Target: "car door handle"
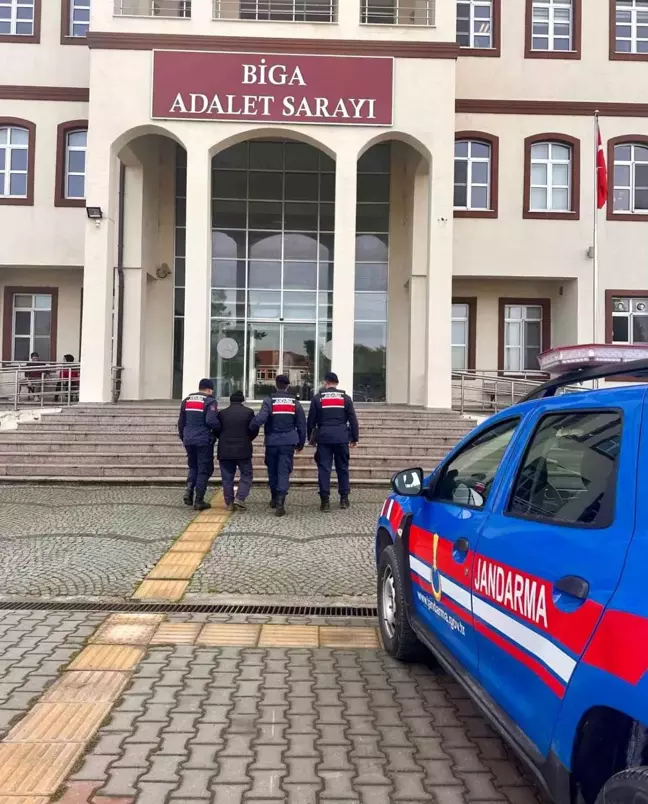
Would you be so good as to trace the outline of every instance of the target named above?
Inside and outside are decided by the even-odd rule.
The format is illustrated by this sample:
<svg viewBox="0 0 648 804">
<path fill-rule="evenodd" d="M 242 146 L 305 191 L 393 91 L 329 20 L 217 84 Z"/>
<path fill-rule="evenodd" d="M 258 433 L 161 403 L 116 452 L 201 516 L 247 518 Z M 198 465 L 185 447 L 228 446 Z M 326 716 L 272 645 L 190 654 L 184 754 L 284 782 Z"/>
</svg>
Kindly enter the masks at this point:
<svg viewBox="0 0 648 804">
<path fill-rule="evenodd" d="M 586 580 L 577 576 L 565 576 L 556 582 L 555 587 L 556 591 L 577 599 L 585 601 L 588 598 L 590 589 L 589 584 Z"/>
<path fill-rule="evenodd" d="M 462 553 L 467 553 L 470 549 L 470 544 L 467 538 L 462 537 L 455 541 L 453 546 L 453 550 Z"/>
</svg>

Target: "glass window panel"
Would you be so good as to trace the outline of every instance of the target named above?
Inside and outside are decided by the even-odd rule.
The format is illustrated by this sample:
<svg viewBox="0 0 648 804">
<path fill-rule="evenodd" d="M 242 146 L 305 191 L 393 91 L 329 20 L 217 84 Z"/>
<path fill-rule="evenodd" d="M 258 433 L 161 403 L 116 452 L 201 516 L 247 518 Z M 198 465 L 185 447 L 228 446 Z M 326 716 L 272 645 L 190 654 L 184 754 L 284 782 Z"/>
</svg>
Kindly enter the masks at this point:
<svg viewBox="0 0 648 804">
<path fill-rule="evenodd" d="M 212 161 L 213 167 L 218 169 L 237 168 L 244 169 L 248 167 L 248 147 L 249 143 L 245 142 L 230 147 L 216 155 Z"/>
<path fill-rule="evenodd" d="M 613 207 L 615 211 L 630 211 L 630 189 L 615 189 L 613 196 Z"/>
<path fill-rule="evenodd" d="M 240 321 L 212 321 L 211 328 L 211 350 L 210 375 L 215 381 L 215 396 L 220 397 L 228 397 L 236 390 L 244 390 L 244 360 L 245 356 L 244 339 L 245 331 L 244 322 Z M 218 351 L 218 343 L 225 338 L 234 340 L 238 347 L 237 354 L 230 358 L 223 358 Z"/>
<path fill-rule="evenodd" d="M 281 234 L 273 234 L 261 232 L 251 231 L 248 233 L 249 245 L 249 255 L 250 259 L 280 260 L 282 257 L 282 247 L 283 239 Z"/>
<path fill-rule="evenodd" d="M 534 37 L 533 39 L 532 46 L 533 50 L 549 50 L 549 43 L 548 39 L 544 38 L 540 38 Z"/>
<path fill-rule="evenodd" d="M 534 163 L 531 168 L 531 184 L 535 186 L 546 186 L 548 181 L 547 174 L 547 164 L 540 164 Z"/>
<path fill-rule="evenodd" d="M 571 44 L 568 38 L 559 38 L 554 40 L 554 50 L 559 51 L 567 51 L 571 50 Z"/>
<path fill-rule="evenodd" d="M 388 285 L 388 265 L 385 263 L 371 264 L 373 263 L 356 263 L 355 286 L 356 291 L 387 291 Z"/>
<path fill-rule="evenodd" d="M 286 200 L 318 201 L 319 178 L 317 173 L 287 173 L 285 176 L 285 196 Z"/>
<path fill-rule="evenodd" d="M 322 201 L 335 202 L 335 174 L 322 174 L 320 177 L 320 200 Z"/>
<path fill-rule="evenodd" d="M 359 173 L 389 173 L 391 168 L 391 148 L 389 143 L 385 144 L 379 144 L 372 147 L 359 158 L 357 168 Z"/>
<path fill-rule="evenodd" d="M 633 312 L 638 312 L 645 313 L 648 309 L 648 299 L 632 299 L 632 308 Z"/>
<path fill-rule="evenodd" d="M 11 135 L 10 136 L 10 141 L 12 145 L 28 145 L 29 139 L 29 133 L 27 129 L 17 128 L 10 128 Z"/>
<path fill-rule="evenodd" d="M 510 371 L 518 371 L 522 370 L 521 350 L 518 348 L 505 348 L 504 358 L 505 356 L 505 370 Z"/>
<path fill-rule="evenodd" d="M 320 290 L 332 290 L 333 286 L 333 268 L 332 264 L 324 262 L 320 262 L 319 269 L 319 286 Z"/>
<path fill-rule="evenodd" d="M 222 258 L 235 259 L 240 256 L 245 256 L 245 247 L 246 237 L 245 232 L 224 232 L 214 231 L 212 234 L 212 256 L 215 258 Z M 177 230 L 176 235 L 178 239 L 182 238 L 183 245 L 186 235 L 184 230 Z M 179 252 L 184 254 L 184 250 Z"/>
<path fill-rule="evenodd" d="M 286 230 L 308 231 L 318 231 L 318 203 L 285 203 L 285 226 Z"/>
<path fill-rule="evenodd" d="M 262 173 L 249 172 L 249 199 L 282 200 L 283 196 L 283 183 L 284 175 L 281 173 L 266 172 Z"/>
<path fill-rule="evenodd" d="M 212 187 L 212 193 L 213 197 L 218 198 L 247 199 L 247 173 L 242 171 L 230 171 L 220 170 L 213 172 Z"/>
<path fill-rule="evenodd" d="M 524 308 L 524 317 L 528 319 L 541 320 L 542 318 L 542 308 L 538 306 L 531 306 Z"/>
<path fill-rule="evenodd" d="M 539 369 L 538 355 L 540 354 L 540 349 L 537 347 L 525 347 L 525 359 L 524 370 L 534 371 Z"/>
<path fill-rule="evenodd" d="M 642 189 L 648 187 L 648 164 L 636 164 L 635 169 L 635 182 L 636 186 Z"/>
<path fill-rule="evenodd" d="M 471 209 L 488 209 L 488 187 L 473 186 L 471 192 Z"/>
<path fill-rule="evenodd" d="M 335 228 L 335 204 L 323 203 L 320 206 L 320 230 L 326 232 L 333 232 Z"/>
<path fill-rule="evenodd" d="M 469 143 L 466 141 L 457 141 L 455 144 L 455 157 L 467 157 L 468 153 Z"/>
<path fill-rule="evenodd" d="M 472 162 L 472 182 L 474 183 L 487 185 L 489 181 L 489 162 Z"/>
<path fill-rule="evenodd" d="M 387 236 L 365 234 L 356 237 L 356 260 L 366 262 L 388 262 L 388 241 Z"/>
<path fill-rule="evenodd" d="M 390 198 L 390 178 L 389 174 L 359 174 L 357 185 L 357 198 L 358 202 L 389 202 Z"/>
<path fill-rule="evenodd" d="M 310 236 L 306 234 L 294 233 L 286 233 L 284 236 L 284 259 L 291 260 L 302 260 L 309 261 L 316 260 L 318 255 L 318 240 L 316 236 Z"/>
<path fill-rule="evenodd" d="M 282 206 L 281 202 L 272 202 L 250 201 L 248 205 L 248 225 L 250 229 L 259 229 L 278 230 L 282 228 Z"/>
<path fill-rule="evenodd" d="M 211 318 L 233 318 L 242 317 L 244 313 L 244 295 L 241 291 L 233 290 L 213 289 L 211 293 Z"/>
<path fill-rule="evenodd" d="M 508 346 L 519 346 L 521 343 L 521 327 L 520 323 L 514 322 L 506 322 L 505 327 L 505 344 Z"/>
<path fill-rule="evenodd" d="M 50 295 L 41 295 L 39 294 L 34 296 L 34 307 L 39 310 L 51 310 L 51 306 L 52 298 Z"/>
<path fill-rule="evenodd" d="M 296 143 L 286 143 L 285 154 L 285 166 L 286 170 L 302 170 L 317 171 L 319 168 L 319 153 L 317 149 L 307 144 L 294 142 Z"/>
<path fill-rule="evenodd" d="M 383 323 L 356 323 L 354 333 L 354 397 L 357 401 L 372 402 L 380 402 L 386 399 L 386 348 L 387 326 Z"/>
<path fill-rule="evenodd" d="M 185 280 L 185 269 L 186 267 L 184 258 L 175 258 L 175 286 L 178 287 L 184 286 Z M 212 264 L 212 278 L 213 276 L 213 262 Z M 214 285 L 213 280 L 211 285 Z"/>
<path fill-rule="evenodd" d="M 249 165 L 251 169 L 264 169 L 281 171 L 284 166 L 284 143 L 272 141 L 251 141 L 249 145 Z M 288 146 L 285 150 L 291 150 Z"/>
<path fill-rule="evenodd" d="M 468 176 L 468 161 L 464 159 L 455 159 L 454 166 L 454 178 L 455 184 L 467 184 Z"/>
<path fill-rule="evenodd" d="M 31 312 L 16 311 L 14 315 L 14 331 L 16 335 L 30 335 L 31 331 Z"/>
<path fill-rule="evenodd" d="M 633 343 L 648 343 L 648 316 L 640 315 L 633 315 Z"/>
<path fill-rule="evenodd" d="M 467 351 L 465 347 L 461 346 L 452 346 L 452 369 L 455 371 L 467 370 Z"/>
<path fill-rule="evenodd" d="M 569 191 L 566 189 L 554 189 L 552 193 L 552 209 L 556 211 L 569 211 Z"/>
<path fill-rule="evenodd" d="M 28 361 L 30 356 L 30 338 L 16 338 L 14 341 L 14 355 L 13 359 L 17 361 L 24 362 Z"/>
<path fill-rule="evenodd" d="M 538 159 L 539 160 L 547 160 L 549 157 L 549 143 L 538 143 L 531 146 L 531 152 L 532 160 Z"/>
<path fill-rule="evenodd" d="M 387 204 L 357 204 L 357 210 L 356 229 L 358 233 L 370 232 L 383 233 L 389 233 L 390 206 Z"/>
<path fill-rule="evenodd" d="M 467 345 L 467 322 L 463 321 L 452 321 L 451 337 L 453 345 Z"/>
<path fill-rule="evenodd" d="M 30 309 L 33 305 L 33 297 L 30 295 L 24 295 L 20 294 L 14 296 L 14 308 L 26 308 Z"/>
<path fill-rule="evenodd" d="M 567 164 L 554 164 L 553 166 L 552 177 L 554 186 L 557 185 L 567 186 L 569 183 L 569 172 L 570 166 Z"/>
<path fill-rule="evenodd" d="M 639 145 L 634 145 L 635 160 L 643 162 L 648 161 L 648 147 Z"/>
<path fill-rule="evenodd" d="M 452 319 L 466 318 L 468 317 L 469 311 L 468 305 L 464 304 L 456 304 L 452 303 Z"/>
<path fill-rule="evenodd" d="M 648 189 L 635 190 L 635 210 L 648 210 Z"/>
<path fill-rule="evenodd" d="M 27 174 L 10 174 L 10 195 L 15 196 L 27 196 Z"/>
<path fill-rule="evenodd" d="M 176 201 L 175 210 L 176 218 L 175 222 L 177 226 L 186 226 L 186 198 L 177 197 Z"/>
<path fill-rule="evenodd" d="M 612 320 L 613 336 L 613 342 L 629 343 L 629 317 L 625 316 L 613 316 Z"/>
<path fill-rule="evenodd" d="M 311 289 L 315 290 L 317 287 L 317 262 L 284 262 L 283 278 L 284 288 L 289 289 Z"/>
<path fill-rule="evenodd" d="M 6 149 L 0 148 L 0 171 L 4 171 L 5 167 L 5 163 Z"/>
<path fill-rule="evenodd" d="M 281 274 L 282 276 L 281 262 L 268 262 L 251 260 L 249 264 L 249 273 L 248 277 L 249 287 L 254 288 L 281 289 Z"/>
<path fill-rule="evenodd" d="M 531 322 L 527 321 L 525 324 L 525 343 L 527 347 L 540 347 L 541 343 L 541 322 Z"/>
<path fill-rule="evenodd" d="M 385 321 L 387 318 L 387 293 L 370 293 L 360 292 L 355 294 L 355 317 L 356 321 L 360 321 L 364 320 L 371 321 Z"/>
<path fill-rule="evenodd" d="M 554 160 L 564 161 L 568 161 L 570 158 L 571 149 L 567 146 L 560 144 L 555 143 L 551 145 L 551 158 Z"/>
<path fill-rule="evenodd" d="M 283 298 L 283 317 L 286 319 L 291 319 L 314 320 L 316 316 L 317 292 L 311 292 L 285 291 Z"/>
<path fill-rule="evenodd" d="M 630 187 L 630 173 L 631 169 L 629 165 L 615 165 L 614 170 L 614 182 L 615 186 L 621 186 Z"/>
<path fill-rule="evenodd" d="M 631 161 L 631 145 L 616 145 L 614 151 L 615 161 Z"/>
<path fill-rule="evenodd" d="M 82 175 L 70 175 L 67 180 L 67 198 L 84 198 L 85 192 L 85 177 Z"/>
<path fill-rule="evenodd" d="M 319 258 L 320 262 L 329 262 L 333 261 L 334 253 L 334 235 L 326 234 L 320 234 L 319 239 Z"/>
<path fill-rule="evenodd" d="M 246 205 L 245 201 L 215 200 L 212 203 L 212 226 L 221 229 L 246 229 Z"/>
<path fill-rule="evenodd" d="M 454 197 L 453 202 L 455 208 L 467 208 L 467 194 L 468 190 L 466 185 L 455 185 L 454 190 Z"/>
<path fill-rule="evenodd" d="M 28 156 L 28 149 L 14 149 L 11 153 L 11 170 L 27 170 Z"/>
<path fill-rule="evenodd" d="M 176 288 L 174 295 L 174 315 L 183 317 L 185 313 L 185 292 L 184 288 Z"/>
<path fill-rule="evenodd" d="M 487 159 L 490 157 L 490 146 L 489 144 L 477 141 L 473 141 L 471 144 L 471 154 L 472 158 L 476 158 Z"/>
<path fill-rule="evenodd" d="M 33 342 L 34 346 L 34 350 L 38 353 L 41 360 L 48 361 L 52 360 L 51 349 L 51 341 L 50 337 L 35 337 Z"/>
<path fill-rule="evenodd" d="M 234 288 L 236 287 L 245 288 L 245 261 L 214 259 L 212 262 L 212 277 L 211 281 L 212 287 Z"/>
<path fill-rule="evenodd" d="M 546 188 L 531 188 L 530 203 L 530 207 L 534 210 L 546 210 L 548 206 L 547 192 Z"/>
<path fill-rule="evenodd" d="M 278 291 L 249 291 L 248 296 L 248 316 L 251 318 L 265 318 L 273 319 L 281 317 L 281 293 Z"/>
<path fill-rule="evenodd" d="M 320 319 L 324 319 L 327 320 L 332 318 L 333 300 L 333 296 L 332 292 L 318 292 L 319 302 L 318 300 L 319 307 L 318 314 Z"/>
</svg>

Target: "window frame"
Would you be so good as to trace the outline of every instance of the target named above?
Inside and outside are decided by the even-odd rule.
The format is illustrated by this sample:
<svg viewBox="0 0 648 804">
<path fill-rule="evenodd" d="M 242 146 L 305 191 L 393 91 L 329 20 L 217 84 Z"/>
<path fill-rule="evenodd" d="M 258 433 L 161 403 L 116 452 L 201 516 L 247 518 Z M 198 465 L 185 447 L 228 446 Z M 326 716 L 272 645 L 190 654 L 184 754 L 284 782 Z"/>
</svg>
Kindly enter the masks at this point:
<svg viewBox="0 0 648 804">
<path fill-rule="evenodd" d="M 617 0 L 610 0 L 609 11 L 609 60 L 634 61 L 648 61 L 648 53 L 634 53 L 620 52 L 616 50 L 616 4 Z"/>
<path fill-rule="evenodd" d="M 490 164 L 489 187 L 490 209 L 453 209 L 454 218 L 487 218 L 494 219 L 498 217 L 499 176 L 499 137 L 495 135 L 481 131 L 467 130 L 455 132 L 455 144 L 460 141 L 480 141 L 490 146 Z M 453 194 L 454 192 L 454 172 L 455 158 L 453 155 Z"/>
<path fill-rule="evenodd" d="M 546 351 L 551 348 L 551 298 L 518 298 L 500 297 L 498 308 L 498 371 L 504 376 L 520 377 L 531 370 L 512 371 L 505 369 L 504 359 L 505 349 L 505 309 L 507 305 L 526 306 L 538 306 L 542 308 L 541 336 L 541 351 Z M 544 376 L 538 368 L 538 377 Z"/>
<path fill-rule="evenodd" d="M 431 503 L 450 505 L 469 510 L 482 511 L 486 509 L 491 497 L 490 493 L 483 506 L 471 505 L 443 499 L 439 499 L 434 496 L 449 466 L 478 440 L 491 431 L 505 424 L 515 423 L 511 437 L 500 462 L 494 477 L 496 478 L 504 462 L 507 453 L 516 436 L 524 417 L 518 414 L 509 417 L 505 417 L 491 424 L 478 432 L 465 444 L 459 449 L 453 451 L 441 465 L 435 473 L 432 491 L 425 489 L 424 494 L 426 500 Z"/>
<path fill-rule="evenodd" d="M 615 148 L 618 145 L 640 145 L 648 147 L 648 135 L 636 135 L 622 135 L 608 140 L 607 155 L 607 161 L 609 181 L 609 192 L 606 216 L 608 221 L 618 221 L 631 222 L 636 221 L 645 222 L 648 218 L 648 209 L 643 212 L 614 212 L 614 192 L 615 188 L 614 179 L 614 168 L 615 162 L 614 158 Z"/>
<path fill-rule="evenodd" d="M 618 297 L 625 298 L 645 298 L 648 302 L 648 289 L 605 289 L 605 343 L 613 346 L 613 310 L 612 305 L 613 299 Z M 611 378 L 606 378 L 604 382 L 636 382 L 645 383 L 647 378 L 639 376 L 624 375 Z M 648 344 L 644 345 L 635 345 L 636 347 L 645 349 Z M 628 349 L 634 349 L 633 345 L 627 344 Z"/>
<path fill-rule="evenodd" d="M 27 177 L 27 192 L 25 197 L 5 196 L 0 196 L 0 205 L 5 206 L 34 206 L 34 200 L 35 155 L 36 141 L 36 125 L 30 121 L 20 118 L 4 117 L 0 117 L 0 128 L 21 128 L 27 130 L 28 136 Z"/>
<path fill-rule="evenodd" d="M 502 511 L 504 516 L 513 519 L 535 522 L 542 525 L 581 530 L 605 530 L 611 527 L 615 520 L 614 513 L 616 509 L 618 479 L 620 459 L 616 462 L 616 469 L 614 477 L 614 492 L 612 496 L 614 506 L 612 510 L 612 516 L 602 524 L 594 523 L 578 523 L 558 522 L 553 519 L 536 515 L 519 513 L 511 511 L 512 501 L 520 475 L 524 468 L 527 456 L 535 438 L 544 420 L 550 417 L 561 415 L 612 413 L 618 414 L 621 421 L 621 449 L 623 445 L 624 413 L 623 409 L 614 407 L 587 407 L 583 408 L 562 408 L 554 410 L 546 410 L 538 419 L 529 435 L 522 455 L 515 469 L 513 481 Z"/>
<path fill-rule="evenodd" d="M 457 42 L 459 56 L 469 56 L 499 58 L 501 55 L 501 0 L 492 0 L 492 48 L 461 47 Z M 456 27 L 456 0 L 455 1 L 455 29 Z"/>
<path fill-rule="evenodd" d="M 523 218 L 541 220 L 569 220 L 576 221 L 580 220 L 581 140 L 565 134 L 553 132 L 544 132 L 525 138 L 524 144 L 524 176 L 523 199 Z M 571 195 L 570 199 L 572 210 L 567 212 L 551 211 L 531 211 L 530 207 L 531 195 L 531 166 L 532 146 L 545 142 L 569 147 L 571 151 L 571 169 L 570 173 L 571 189 Z"/>
<path fill-rule="evenodd" d="M 67 148 L 68 134 L 82 130 L 88 130 L 88 120 L 71 120 L 59 124 L 57 128 L 56 176 L 55 189 L 55 196 L 54 203 L 56 207 L 86 207 L 86 198 L 67 198 L 65 193 L 66 185 Z M 86 181 L 87 179 L 87 147 L 86 149 Z"/>
<path fill-rule="evenodd" d="M 0 34 L 0 43 L 33 44 L 39 44 L 41 36 L 41 12 L 42 0 L 34 0 L 34 25 L 32 35 L 8 34 Z"/>
<path fill-rule="evenodd" d="M 452 296 L 451 304 L 459 304 L 468 306 L 468 327 L 466 367 L 463 371 L 474 371 L 476 367 L 476 335 L 477 297 L 458 297 Z"/>
<path fill-rule="evenodd" d="M 57 354 L 58 310 L 58 301 L 59 289 L 55 287 L 27 286 L 6 286 L 4 292 L 2 343 L 2 360 L 11 363 L 13 326 L 13 303 L 15 295 L 48 295 L 52 297 L 51 310 L 51 347 L 50 351 L 55 361 Z"/>
<path fill-rule="evenodd" d="M 578 60 L 582 59 L 582 0 L 572 0 L 572 51 L 533 50 L 533 6 L 534 0 L 526 0 L 525 25 L 525 59 Z"/>
<path fill-rule="evenodd" d="M 73 36 L 71 33 L 71 14 L 73 6 L 73 0 L 61 0 L 61 28 L 60 43 L 63 45 L 70 45 L 75 46 L 79 45 L 87 47 L 87 36 Z M 88 4 L 91 4 L 91 0 L 87 0 Z"/>
</svg>

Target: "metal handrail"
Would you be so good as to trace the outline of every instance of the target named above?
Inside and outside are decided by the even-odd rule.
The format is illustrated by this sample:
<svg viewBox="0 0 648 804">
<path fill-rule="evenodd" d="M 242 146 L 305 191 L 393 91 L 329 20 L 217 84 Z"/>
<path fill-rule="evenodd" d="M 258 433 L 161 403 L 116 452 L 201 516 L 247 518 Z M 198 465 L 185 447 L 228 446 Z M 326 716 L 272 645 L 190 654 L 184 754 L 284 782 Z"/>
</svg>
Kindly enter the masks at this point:
<svg viewBox="0 0 648 804">
<path fill-rule="evenodd" d="M 69 406 L 78 402 L 80 375 L 80 363 L 40 361 L 36 364 L 15 362 L 0 363 L 0 406 L 9 407 L 16 410 L 20 407 L 44 407 L 48 404 L 54 406 Z"/>
<path fill-rule="evenodd" d="M 114 8 L 113 12 L 114 16 L 137 16 L 167 18 L 176 19 L 174 18 L 191 19 L 191 4 L 192 0 L 114 0 Z"/>
<path fill-rule="evenodd" d="M 479 371 L 463 370 L 452 372 L 452 407 L 462 414 L 466 412 L 475 413 L 491 414 L 521 402 L 531 392 L 541 387 L 547 378 L 546 374 L 539 371 L 507 372 L 500 370 Z M 588 389 L 575 385 L 569 385 L 562 389 L 562 393 L 571 393 Z"/>
<path fill-rule="evenodd" d="M 360 22 L 365 24 L 419 26 L 434 27 L 436 22 L 435 14 L 436 10 L 436 0 L 392 0 L 391 4 L 386 4 L 377 0 L 362 0 Z"/>
<path fill-rule="evenodd" d="M 213 19 L 291 22 L 310 22 L 333 23 L 337 21 L 337 8 L 338 0 L 213 0 Z"/>
</svg>

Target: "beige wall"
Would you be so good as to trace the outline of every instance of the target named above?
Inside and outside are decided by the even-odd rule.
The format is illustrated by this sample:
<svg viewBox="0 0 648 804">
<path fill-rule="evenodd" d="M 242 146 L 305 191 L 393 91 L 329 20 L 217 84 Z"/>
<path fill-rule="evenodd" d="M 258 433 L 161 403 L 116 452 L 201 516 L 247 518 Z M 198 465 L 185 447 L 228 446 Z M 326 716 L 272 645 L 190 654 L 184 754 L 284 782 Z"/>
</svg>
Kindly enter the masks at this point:
<svg viewBox="0 0 648 804">
<path fill-rule="evenodd" d="M 0 297 L 3 301 L 0 305 L 0 333 L 4 333 L 4 288 L 9 287 L 53 287 L 58 289 L 57 359 L 62 360 L 64 354 L 71 353 L 78 361 L 80 356 L 81 292 L 83 279 L 81 270 L 47 269 L 33 269 L 0 267 Z"/>
</svg>

